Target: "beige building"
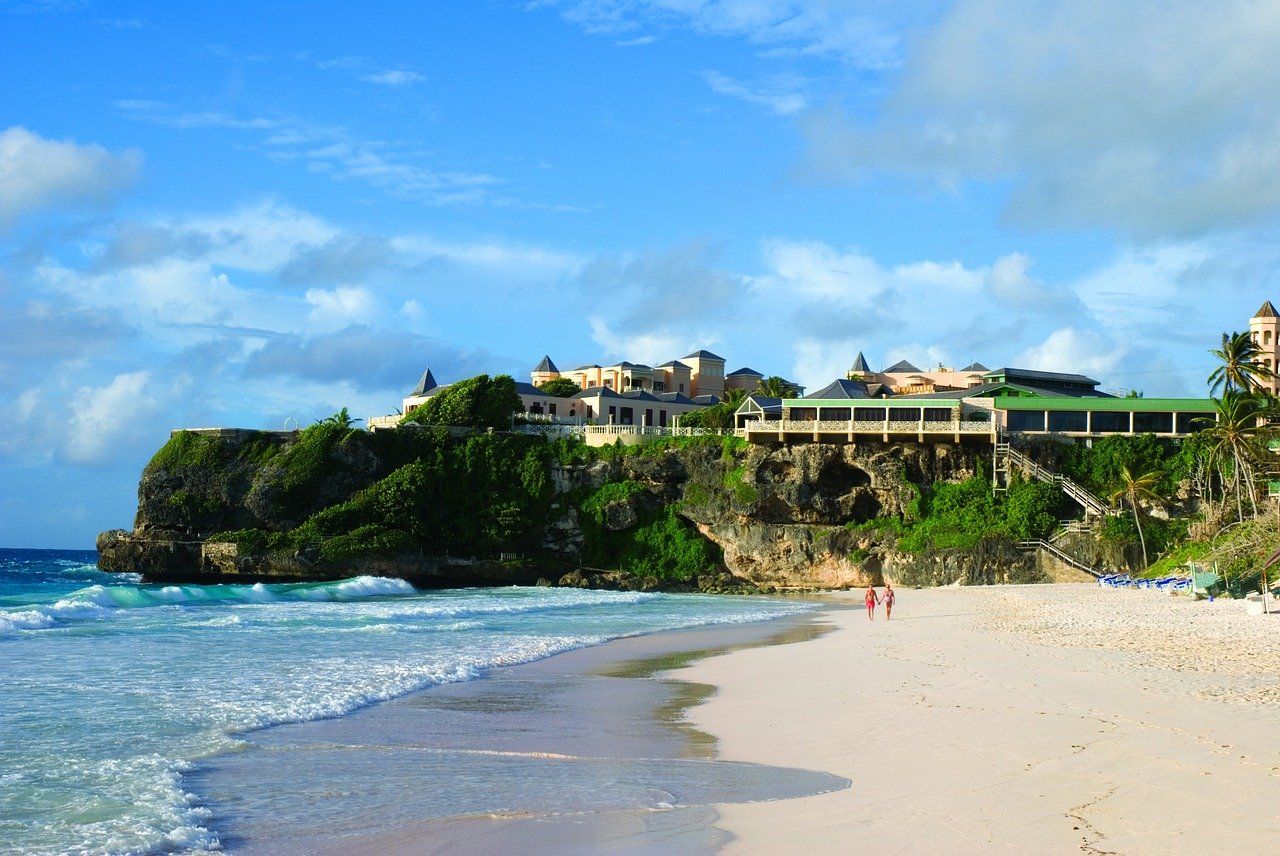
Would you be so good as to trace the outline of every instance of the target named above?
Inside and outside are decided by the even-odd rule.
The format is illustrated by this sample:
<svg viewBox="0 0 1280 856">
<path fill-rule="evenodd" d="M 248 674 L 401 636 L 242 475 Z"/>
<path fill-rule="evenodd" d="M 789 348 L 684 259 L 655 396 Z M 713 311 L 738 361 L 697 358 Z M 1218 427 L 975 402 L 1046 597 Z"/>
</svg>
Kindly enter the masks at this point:
<svg viewBox="0 0 1280 856">
<path fill-rule="evenodd" d="M 1249 326 L 1253 341 L 1260 351 L 1258 359 L 1273 375 L 1259 385 L 1274 395 L 1280 383 L 1274 375 L 1280 370 L 1280 316 L 1270 301 L 1266 301 L 1249 322 Z"/>
<path fill-rule="evenodd" d="M 847 379 L 864 381 L 875 395 L 875 384 L 881 384 L 892 395 L 915 395 L 962 390 L 982 385 L 989 369 L 977 361 L 959 370 L 939 364 L 935 369 L 923 370 L 904 359 L 880 372 L 870 370 L 863 354 L 859 352 L 852 367 L 846 375 Z"/>
<path fill-rule="evenodd" d="M 545 357 L 531 373 L 531 382 L 535 387 L 558 377 L 568 378 L 584 390 L 602 388 L 619 393 L 641 391 L 656 394 L 676 393 L 691 398 L 710 395 L 719 399 L 723 397 L 725 388 L 725 359 L 703 350 L 658 366 L 622 362 L 607 366 L 592 364 L 565 371 L 559 370 L 549 356 Z"/>
</svg>

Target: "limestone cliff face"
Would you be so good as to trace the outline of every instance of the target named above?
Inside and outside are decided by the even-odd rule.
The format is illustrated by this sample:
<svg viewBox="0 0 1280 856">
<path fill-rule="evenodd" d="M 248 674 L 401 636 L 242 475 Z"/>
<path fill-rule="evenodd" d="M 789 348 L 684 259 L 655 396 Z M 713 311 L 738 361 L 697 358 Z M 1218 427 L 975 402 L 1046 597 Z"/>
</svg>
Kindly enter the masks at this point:
<svg viewBox="0 0 1280 856">
<path fill-rule="evenodd" d="M 628 479 L 644 485 L 648 491 L 607 509 L 609 525 L 624 528 L 639 517 L 637 506 L 651 502 L 678 503 L 679 512 L 722 549 L 725 568 L 736 578 L 767 589 L 860 587 L 885 581 L 921 586 L 1046 581 L 1032 557 L 1022 554 L 1010 544 L 987 544 L 975 551 L 949 551 L 926 555 L 902 554 L 894 548 L 893 539 L 874 532 L 849 531 L 847 524 L 908 513 L 921 484 L 969 478 L 974 473 L 981 450 L 944 444 L 863 444 L 853 445 L 808 444 L 776 447 L 752 446 L 744 453 L 726 457 L 718 447 L 705 447 L 668 451 L 656 456 L 639 456 L 558 473 L 557 480 L 565 489 L 598 486 L 609 480 Z M 569 507 L 548 526 L 546 547 L 573 561 L 581 544 L 575 510 Z"/>
<path fill-rule="evenodd" d="M 910 555 L 896 551 L 892 535 L 848 528 L 848 524 L 909 513 L 922 485 L 971 477 L 984 450 L 957 444 L 863 443 L 843 445 L 750 446 L 735 453 L 714 444 L 623 456 L 575 466 L 553 464 L 549 475 L 555 494 L 536 542 L 547 558 L 569 566 L 581 563 L 584 546 L 582 512 L 573 499 L 611 482 L 630 481 L 642 487 L 603 509 L 606 530 L 627 531 L 656 507 L 671 506 L 722 550 L 724 569 L 734 582 L 768 590 L 858 587 L 887 580 L 904 585 L 972 584 L 1044 580 L 1034 561 L 1008 544 L 986 544 L 976 550 Z M 489 558 L 423 556 L 419 552 L 373 557 L 336 564 L 322 562 L 305 548 L 291 555 L 251 556 L 230 546 L 202 543 L 213 532 L 246 529 L 287 532 L 313 512 L 345 500 L 389 473 L 392 467 L 361 442 L 339 443 L 325 463 L 324 477 L 287 503 L 289 487 L 272 454 L 247 454 L 247 444 L 277 444 L 276 452 L 289 448 L 290 434 L 227 434 L 228 451 L 219 466 L 148 467 L 141 478 L 135 530 L 106 532 L 99 537 L 100 565 L 105 570 L 140 571 L 155 580 L 325 579 L 360 573 L 395 575 L 426 585 L 534 583 L 539 574 Z"/>
</svg>

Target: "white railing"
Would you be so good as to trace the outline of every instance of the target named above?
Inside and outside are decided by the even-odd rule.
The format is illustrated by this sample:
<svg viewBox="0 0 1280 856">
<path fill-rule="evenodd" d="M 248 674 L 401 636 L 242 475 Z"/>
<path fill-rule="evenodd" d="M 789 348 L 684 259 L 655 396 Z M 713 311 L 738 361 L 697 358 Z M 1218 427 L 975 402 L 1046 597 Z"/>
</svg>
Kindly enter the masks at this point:
<svg viewBox="0 0 1280 856">
<path fill-rule="evenodd" d="M 750 421 L 743 427 L 742 433 L 886 433 L 901 434 L 938 433 L 989 434 L 993 431 L 991 423 L 956 420 L 946 421 L 879 421 L 859 420 L 855 421 L 817 420 L 780 420 L 776 421 Z"/>
</svg>

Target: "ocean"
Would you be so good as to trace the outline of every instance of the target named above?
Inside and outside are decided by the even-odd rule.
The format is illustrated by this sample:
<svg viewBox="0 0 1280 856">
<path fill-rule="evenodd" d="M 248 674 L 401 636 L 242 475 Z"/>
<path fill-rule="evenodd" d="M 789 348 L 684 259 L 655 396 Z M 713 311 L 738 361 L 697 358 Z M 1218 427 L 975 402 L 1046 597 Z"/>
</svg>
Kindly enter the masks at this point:
<svg viewBox="0 0 1280 856">
<path fill-rule="evenodd" d="M 420 591 L 397 579 L 362 577 L 331 583 L 203 586 L 143 585 L 139 576 L 98 572 L 93 551 L 0 549 L 0 854 L 138 854 L 222 850 L 226 814 L 201 788 L 200 766 L 219 766 L 244 755 L 249 736 L 269 727 L 337 718 L 435 686 L 478 680 L 493 670 L 616 639 L 674 629 L 757 622 L 813 610 L 812 605 L 779 599 L 533 588 Z M 427 806 L 414 811 L 444 817 L 467 806 Z"/>
</svg>

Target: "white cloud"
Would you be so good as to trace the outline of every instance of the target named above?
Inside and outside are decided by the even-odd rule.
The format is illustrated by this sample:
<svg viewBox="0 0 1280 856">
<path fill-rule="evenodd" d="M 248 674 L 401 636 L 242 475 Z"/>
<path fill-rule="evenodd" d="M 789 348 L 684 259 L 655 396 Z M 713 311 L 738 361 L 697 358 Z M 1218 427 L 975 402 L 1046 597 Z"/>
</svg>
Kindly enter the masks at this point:
<svg viewBox="0 0 1280 856">
<path fill-rule="evenodd" d="M 1249 223 L 1280 213 L 1280 122 L 1271 109 L 1273 82 L 1280 74 L 1280 6 L 1246 0 L 1175 4 L 1146 0 L 1123 3 L 1095 0 L 1049 5 L 1010 0 L 960 0 L 938 24 L 914 42 L 895 89 L 869 119 L 850 119 L 837 107 L 811 114 L 805 121 L 813 165 L 834 175 L 859 176 L 882 170 L 927 176 L 944 186 L 959 188 L 971 180 L 1007 182 L 1011 189 L 1006 214 L 1017 223 L 1037 227 L 1112 228 L 1140 236 L 1192 234 Z"/>
<path fill-rule="evenodd" d="M 415 72 L 404 70 L 388 70 L 380 72 L 361 75 L 360 79 L 365 82 L 394 87 L 403 87 L 426 81 L 426 76 Z"/>
<path fill-rule="evenodd" d="M 376 319 L 380 310 L 379 304 L 369 291 L 363 288 L 341 287 L 331 291 L 322 289 L 308 289 L 304 300 L 314 308 L 309 315 L 311 329 L 326 330 L 335 330 L 344 328 L 352 324 L 368 323 Z"/>
<path fill-rule="evenodd" d="M 678 357 L 689 351 L 690 346 L 677 335 L 651 332 L 627 333 L 614 330 L 605 319 L 593 317 L 588 319 L 592 332 L 591 339 L 601 347 L 606 357 L 652 365 L 656 365 Z M 706 347 L 705 343 L 697 347 Z"/>
<path fill-rule="evenodd" d="M 1097 379 L 1105 378 L 1128 353 L 1126 346 L 1112 338 L 1093 331 L 1065 327 L 1053 331 L 1043 342 L 1025 350 L 1015 358 L 1016 365 L 1023 368 L 1048 371 L 1064 371 L 1089 375 Z"/>
<path fill-rule="evenodd" d="M 706 81 L 714 92 L 767 108 L 777 115 L 784 116 L 793 114 L 802 110 L 808 105 L 804 95 L 793 90 L 802 82 L 791 80 L 785 81 L 775 80 L 749 86 L 718 72 L 710 71 L 704 74 Z"/>
<path fill-rule="evenodd" d="M 833 57 L 862 69 L 882 69 L 896 65 L 901 45 L 894 25 L 921 13 L 921 9 L 903 10 L 902 4 L 867 2 L 852 4 L 845 0 L 542 0 L 528 4 L 533 8 L 548 7 L 559 9 L 564 18 L 591 33 L 616 35 L 642 28 L 684 28 L 706 36 L 743 39 L 760 47 L 764 54 Z"/>
<path fill-rule="evenodd" d="M 0 230 L 8 229 L 21 217 L 42 209 L 108 204 L 135 180 L 141 164 L 141 156 L 135 149 L 116 155 L 99 146 L 47 139 L 22 127 L 14 126 L 0 132 Z"/>
<path fill-rule="evenodd" d="M 140 427 L 147 426 L 188 389 L 190 378 L 172 377 L 167 384 L 155 382 L 150 371 L 136 371 L 117 375 L 103 387 L 81 387 L 73 397 L 62 452 L 70 462 L 92 466 L 104 466 L 142 445 L 151 445 L 151 438 Z"/>
</svg>

